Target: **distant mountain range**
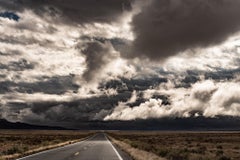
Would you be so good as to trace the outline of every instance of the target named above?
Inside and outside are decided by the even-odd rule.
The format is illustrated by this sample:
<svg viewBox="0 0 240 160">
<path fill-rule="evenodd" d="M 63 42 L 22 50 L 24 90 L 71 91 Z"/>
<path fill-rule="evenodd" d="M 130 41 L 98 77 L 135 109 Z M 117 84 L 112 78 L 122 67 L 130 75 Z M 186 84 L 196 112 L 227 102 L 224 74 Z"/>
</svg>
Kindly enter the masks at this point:
<svg viewBox="0 0 240 160">
<path fill-rule="evenodd" d="M 73 128 L 89 130 L 89 129 L 100 130 L 140 130 L 155 131 L 153 130 L 160 131 L 240 131 L 240 117 L 232 117 L 225 116 L 221 117 L 209 118 L 204 117 L 200 117 L 178 118 L 166 118 L 156 119 L 140 120 L 140 119 L 132 121 L 93 121 L 83 122 L 79 123 L 74 126 L 70 126 Z"/>
<path fill-rule="evenodd" d="M 150 130 L 169 131 L 225 131 L 240 131 L 240 117 L 234 117 L 222 116 L 224 117 L 208 118 L 203 117 L 181 118 L 171 118 L 151 119 L 145 120 L 123 121 L 87 121 L 79 122 L 74 124 L 73 122 L 68 124 L 64 125 L 66 128 L 60 127 L 44 126 L 40 125 L 34 125 L 18 122 L 14 123 L 0 118 L 0 129 L 27 129 L 50 130 L 65 130 L 68 128 L 72 128 L 82 130 L 145 130 L 152 131 Z"/>
<path fill-rule="evenodd" d="M 46 130 L 66 130 L 66 128 L 60 127 L 44 126 L 38 125 L 34 125 L 18 122 L 10 122 L 4 119 L 0 119 L 0 129 L 31 129 Z"/>
</svg>

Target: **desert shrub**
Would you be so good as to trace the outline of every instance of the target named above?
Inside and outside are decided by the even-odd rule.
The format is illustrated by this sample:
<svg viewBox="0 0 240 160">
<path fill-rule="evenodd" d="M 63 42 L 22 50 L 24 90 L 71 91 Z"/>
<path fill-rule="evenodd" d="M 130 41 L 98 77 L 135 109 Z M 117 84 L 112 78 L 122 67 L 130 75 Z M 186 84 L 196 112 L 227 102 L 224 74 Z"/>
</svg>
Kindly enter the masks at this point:
<svg viewBox="0 0 240 160">
<path fill-rule="evenodd" d="M 240 149 L 240 147 L 239 146 L 235 146 L 234 149 Z"/>
<path fill-rule="evenodd" d="M 53 144 L 61 143 L 62 141 L 59 139 L 55 139 L 57 140 L 53 140 L 52 143 Z"/>
<path fill-rule="evenodd" d="M 226 156 L 221 156 L 221 158 L 220 156 L 218 160 L 230 160 L 232 159 Z"/>
<path fill-rule="evenodd" d="M 222 149 L 224 148 L 220 145 L 217 145 L 216 148 L 218 149 Z"/>
<path fill-rule="evenodd" d="M 50 141 L 45 141 L 40 144 L 41 146 L 45 146 L 50 145 Z"/>
<path fill-rule="evenodd" d="M 5 151 L 2 152 L 6 155 L 9 155 L 17 153 L 21 153 L 24 151 L 22 149 L 16 146 L 14 146 L 10 148 Z"/>
<path fill-rule="evenodd" d="M 216 156 L 218 156 L 223 155 L 223 151 L 221 150 L 217 150 L 216 152 Z"/>
<path fill-rule="evenodd" d="M 191 149 L 190 152 L 198 154 L 205 154 L 206 150 L 207 150 L 206 146 L 200 146 L 200 145 L 195 149 Z"/>
<path fill-rule="evenodd" d="M 169 152 L 169 150 L 165 148 L 158 148 L 156 151 L 158 155 L 162 157 L 166 157 Z"/>
<path fill-rule="evenodd" d="M 24 153 L 25 152 L 29 150 L 29 147 L 28 146 L 24 146 L 23 149 Z"/>
<path fill-rule="evenodd" d="M 149 152 L 150 151 L 151 151 L 153 147 L 152 146 L 151 144 L 143 144 L 143 146 L 141 146 L 142 149 Z"/>
<path fill-rule="evenodd" d="M 130 141 L 130 145 L 135 148 L 139 148 L 139 143 L 138 143 L 134 141 Z"/>
<path fill-rule="evenodd" d="M 172 160 L 188 160 L 189 158 L 189 154 L 186 152 L 175 150 L 173 150 L 169 152 L 166 156 L 167 159 Z"/>
<path fill-rule="evenodd" d="M 206 149 L 207 150 L 206 146 L 200 146 L 197 148 L 197 152 L 200 154 L 205 154 Z"/>
<path fill-rule="evenodd" d="M 125 143 L 131 144 L 130 143 L 132 142 L 128 139 L 125 139 L 121 140 Z"/>
<path fill-rule="evenodd" d="M 139 142 L 140 141 L 131 141 L 130 144 L 132 147 L 147 151 L 151 151 L 153 147 L 151 144 Z"/>
<path fill-rule="evenodd" d="M 213 139 L 209 138 L 210 139 L 205 139 L 204 142 L 213 143 L 215 141 Z"/>
<path fill-rule="evenodd" d="M 5 137 L 0 137 L 0 143 L 6 142 L 7 140 L 7 138 Z"/>
<path fill-rule="evenodd" d="M 190 144 L 186 146 L 188 146 L 188 148 L 192 148 L 193 146 L 194 145 Z"/>
</svg>

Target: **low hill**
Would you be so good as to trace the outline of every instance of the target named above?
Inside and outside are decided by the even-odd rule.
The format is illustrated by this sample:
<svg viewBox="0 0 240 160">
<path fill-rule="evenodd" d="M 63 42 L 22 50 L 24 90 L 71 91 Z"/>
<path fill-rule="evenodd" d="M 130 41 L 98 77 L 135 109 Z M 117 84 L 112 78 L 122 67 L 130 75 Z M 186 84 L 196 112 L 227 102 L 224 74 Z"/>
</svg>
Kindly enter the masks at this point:
<svg viewBox="0 0 240 160">
<path fill-rule="evenodd" d="M 4 119 L 0 119 L 0 129 L 31 129 L 46 130 L 66 130 L 66 128 L 60 127 L 44 126 L 38 125 L 34 125 L 18 122 L 10 122 Z"/>
</svg>

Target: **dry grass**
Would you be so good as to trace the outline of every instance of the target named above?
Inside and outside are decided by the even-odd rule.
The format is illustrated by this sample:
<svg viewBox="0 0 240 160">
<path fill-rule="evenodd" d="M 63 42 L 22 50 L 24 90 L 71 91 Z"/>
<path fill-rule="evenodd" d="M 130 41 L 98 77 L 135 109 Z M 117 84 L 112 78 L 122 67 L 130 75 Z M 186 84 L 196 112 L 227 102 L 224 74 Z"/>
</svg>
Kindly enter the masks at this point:
<svg viewBox="0 0 240 160">
<path fill-rule="evenodd" d="M 40 131 L 36 130 L 28 131 L 20 130 L 22 131 L 16 130 L 0 130 L 0 160 L 14 159 L 18 157 L 20 157 L 31 154 L 41 151 L 65 145 L 76 142 L 93 134 L 93 133 L 89 132 L 69 131 Z"/>
<path fill-rule="evenodd" d="M 161 157 L 164 157 L 170 160 L 231 160 L 240 160 L 240 132 L 203 132 L 199 133 L 195 132 L 112 132 L 108 134 L 116 139 L 123 142 L 128 144 L 135 148 L 149 152 L 151 152 Z"/>
<path fill-rule="evenodd" d="M 130 156 L 135 160 L 165 160 L 165 158 L 162 158 L 153 153 L 145 151 L 135 148 L 134 148 L 128 144 L 110 137 L 110 140 L 120 148 L 126 152 L 129 153 Z"/>
</svg>

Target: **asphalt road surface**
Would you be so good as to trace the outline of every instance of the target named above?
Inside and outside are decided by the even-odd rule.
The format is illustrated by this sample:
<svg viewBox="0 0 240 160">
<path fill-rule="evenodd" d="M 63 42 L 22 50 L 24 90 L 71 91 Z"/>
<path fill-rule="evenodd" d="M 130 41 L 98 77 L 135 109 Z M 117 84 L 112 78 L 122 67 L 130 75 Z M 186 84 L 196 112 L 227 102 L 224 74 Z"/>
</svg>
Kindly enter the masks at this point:
<svg viewBox="0 0 240 160">
<path fill-rule="evenodd" d="M 108 139 L 104 133 L 99 133 L 84 141 L 62 147 L 57 148 L 45 151 L 25 157 L 18 159 L 19 160 L 131 160 L 131 158 L 125 153 L 111 143 Z"/>
</svg>

